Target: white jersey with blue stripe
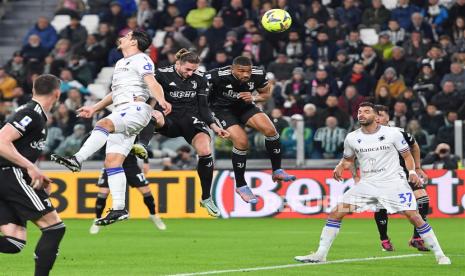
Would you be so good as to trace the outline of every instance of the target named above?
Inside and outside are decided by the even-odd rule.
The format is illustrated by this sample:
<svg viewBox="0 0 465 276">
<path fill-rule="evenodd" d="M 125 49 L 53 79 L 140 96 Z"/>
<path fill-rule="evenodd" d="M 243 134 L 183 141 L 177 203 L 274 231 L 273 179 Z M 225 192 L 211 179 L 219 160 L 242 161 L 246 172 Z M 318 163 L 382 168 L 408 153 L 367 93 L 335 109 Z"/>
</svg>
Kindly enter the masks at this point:
<svg viewBox="0 0 465 276">
<path fill-rule="evenodd" d="M 144 80 L 144 76 L 148 74 L 154 74 L 154 65 L 151 59 L 145 53 L 139 53 L 129 57 L 120 59 L 116 64 L 112 80 L 112 87 L 111 87 L 113 94 L 112 98 L 115 105 L 128 102 L 133 102 L 135 97 L 143 98 L 145 101 L 149 99 L 151 95 L 149 90 Z"/>
<path fill-rule="evenodd" d="M 355 157 L 359 160 L 361 180 L 384 182 L 399 178 L 399 175 L 405 179 L 405 173 L 399 162 L 399 153 L 404 153 L 409 151 L 409 146 L 401 132 L 397 129 L 380 125 L 375 133 L 367 134 L 358 129 L 348 134 L 344 142 L 344 158 L 350 158 Z"/>
</svg>

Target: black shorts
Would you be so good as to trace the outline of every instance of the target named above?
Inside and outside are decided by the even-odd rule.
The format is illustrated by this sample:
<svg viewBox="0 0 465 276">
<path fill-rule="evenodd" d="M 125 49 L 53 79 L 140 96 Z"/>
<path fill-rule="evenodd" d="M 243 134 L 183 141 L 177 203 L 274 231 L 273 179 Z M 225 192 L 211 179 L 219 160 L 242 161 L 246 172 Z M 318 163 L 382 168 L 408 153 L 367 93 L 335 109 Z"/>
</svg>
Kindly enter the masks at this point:
<svg viewBox="0 0 465 276">
<path fill-rule="evenodd" d="M 130 153 L 123 164 L 123 168 L 125 172 L 127 183 L 129 186 L 135 188 L 147 186 L 149 183 L 144 174 L 138 166 L 136 157 L 131 154 Z M 104 169 L 102 169 L 102 172 L 96 186 L 103 188 L 109 188 L 108 183 L 108 178 L 106 173 Z"/>
<path fill-rule="evenodd" d="M 207 126 L 205 122 L 201 120 L 199 114 L 191 113 L 192 114 L 187 113 L 181 114 L 172 113 L 165 116 L 165 123 L 163 127 L 155 130 L 155 132 L 167 137 L 172 138 L 179 137 L 183 137 L 187 143 L 191 144 L 194 137 L 199 133 L 204 133 L 210 136 Z"/>
<path fill-rule="evenodd" d="M 214 116 L 217 119 L 224 129 L 226 129 L 234 125 L 246 125 L 249 119 L 256 114 L 264 112 L 260 108 L 253 104 L 242 105 L 237 107 L 219 108 L 213 108 Z"/>
<path fill-rule="evenodd" d="M 28 220 L 34 221 L 55 210 L 47 194 L 44 189 L 40 190 L 35 190 L 30 186 L 31 180 L 26 171 L 15 167 L 4 167 L 0 169 L 0 179 L 2 179 L 0 186 L 0 225 L 4 225 L 9 223 L 13 223 L 25 227 Z"/>
</svg>

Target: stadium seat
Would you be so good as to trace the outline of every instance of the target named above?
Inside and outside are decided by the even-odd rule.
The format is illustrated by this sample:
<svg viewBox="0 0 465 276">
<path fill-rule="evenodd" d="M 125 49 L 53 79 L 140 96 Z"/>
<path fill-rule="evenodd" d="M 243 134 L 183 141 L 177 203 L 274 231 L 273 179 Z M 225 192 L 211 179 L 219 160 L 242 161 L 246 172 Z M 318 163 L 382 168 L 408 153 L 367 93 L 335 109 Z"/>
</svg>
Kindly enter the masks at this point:
<svg viewBox="0 0 465 276">
<path fill-rule="evenodd" d="M 397 5 L 398 1 L 396 0 L 382 0 L 382 4 L 387 8 L 385 9 L 392 10 L 397 7 Z"/>
<path fill-rule="evenodd" d="M 366 28 L 364 29 L 360 29 L 360 37 L 363 43 L 367 44 L 368 45 L 375 45 L 377 42 L 378 44 L 378 39 L 379 37 L 376 31 L 376 29 L 370 28 Z"/>
<path fill-rule="evenodd" d="M 67 26 L 69 25 L 70 21 L 70 16 L 68 15 L 55 15 L 55 16 L 51 22 L 51 24 L 55 29 L 58 33 L 59 32 Z"/>
<path fill-rule="evenodd" d="M 99 73 L 98 74 L 98 78 L 101 79 L 107 79 L 111 80 L 114 71 L 114 67 L 103 67 Z"/>
<path fill-rule="evenodd" d="M 88 33 L 91 34 L 96 33 L 98 29 L 99 22 L 99 18 L 98 15 L 90 14 L 86 15 L 84 15 L 81 20 L 81 25 L 82 25 L 86 28 Z"/>
<path fill-rule="evenodd" d="M 101 99 L 107 94 L 108 90 L 107 86 L 103 85 L 105 84 L 97 83 L 92 83 L 94 84 L 89 84 L 88 87 L 87 87 L 91 95 L 95 96 L 96 98 Z"/>
</svg>

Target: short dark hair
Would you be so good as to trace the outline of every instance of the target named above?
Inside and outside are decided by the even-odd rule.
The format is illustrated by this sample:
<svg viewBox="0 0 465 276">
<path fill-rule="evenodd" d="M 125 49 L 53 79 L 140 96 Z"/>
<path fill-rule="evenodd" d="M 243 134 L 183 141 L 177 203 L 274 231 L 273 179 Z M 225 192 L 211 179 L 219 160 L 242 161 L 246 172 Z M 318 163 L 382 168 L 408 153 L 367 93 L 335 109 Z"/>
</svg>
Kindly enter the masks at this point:
<svg viewBox="0 0 465 276">
<path fill-rule="evenodd" d="M 248 66 L 252 66 L 252 62 L 251 59 L 245 56 L 239 56 L 233 59 L 233 65 Z"/>
<path fill-rule="evenodd" d="M 383 105 L 375 105 L 374 110 L 375 108 L 376 113 L 380 114 L 378 113 L 382 112 L 389 113 L 389 108 L 387 106 Z"/>
<path fill-rule="evenodd" d="M 149 47 L 151 43 L 151 39 L 149 35 L 145 32 L 143 31 L 136 30 L 132 31 L 132 40 L 136 40 L 138 49 L 142 52 L 145 52 L 148 47 Z"/>
<path fill-rule="evenodd" d="M 53 75 L 49 74 L 44 74 L 37 77 L 33 84 L 33 88 L 34 94 L 39 95 L 47 95 L 52 94 L 55 90 L 60 88 L 61 83 L 60 79 Z"/>
<path fill-rule="evenodd" d="M 188 50 L 184 48 L 183 48 L 179 50 L 175 55 L 176 60 L 182 63 L 186 63 L 186 62 L 194 64 L 199 64 L 200 62 L 200 57 L 195 53 Z"/>
<path fill-rule="evenodd" d="M 364 107 L 370 107 L 374 110 L 376 111 L 375 109 L 375 105 L 373 103 L 369 102 L 362 102 L 361 104 L 360 102 L 359 108 Z"/>
</svg>

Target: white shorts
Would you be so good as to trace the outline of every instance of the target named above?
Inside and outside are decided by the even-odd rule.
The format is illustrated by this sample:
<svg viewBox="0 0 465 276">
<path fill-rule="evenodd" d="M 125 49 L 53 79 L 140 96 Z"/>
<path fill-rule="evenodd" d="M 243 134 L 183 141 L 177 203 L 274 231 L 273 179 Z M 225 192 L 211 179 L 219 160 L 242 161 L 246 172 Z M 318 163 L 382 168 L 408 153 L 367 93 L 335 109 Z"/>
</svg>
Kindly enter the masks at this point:
<svg viewBox="0 0 465 276">
<path fill-rule="evenodd" d="M 374 183 L 370 181 L 366 181 L 362 180 L 345 193 L 341 202 L 357 206 L 356 212 L 362 212 L 368 210 L 375 210 L 381 208 L 386 209 L 390 213 L 395 213 L 408 210 L 417 210 L 417 204 L 412 190 L 407 181 L 403 179 L 398 179 L 388 182 L 382 182 Z"/>
<path fill-rule="evenodd" d="M 151 114 L 152 110 L 151 106 L 143 102 L 132 102 L 130 103 L 124 104 L 115 108 L 111 114 L 106 117 L 112 121 L 115 127 L 115 132 L 110 134 L 107 140 L 106 149 L 106 153 L 118 153 L 127 156 L 131 150 L 137 135 L 151 120 Z"/>
</svg>

